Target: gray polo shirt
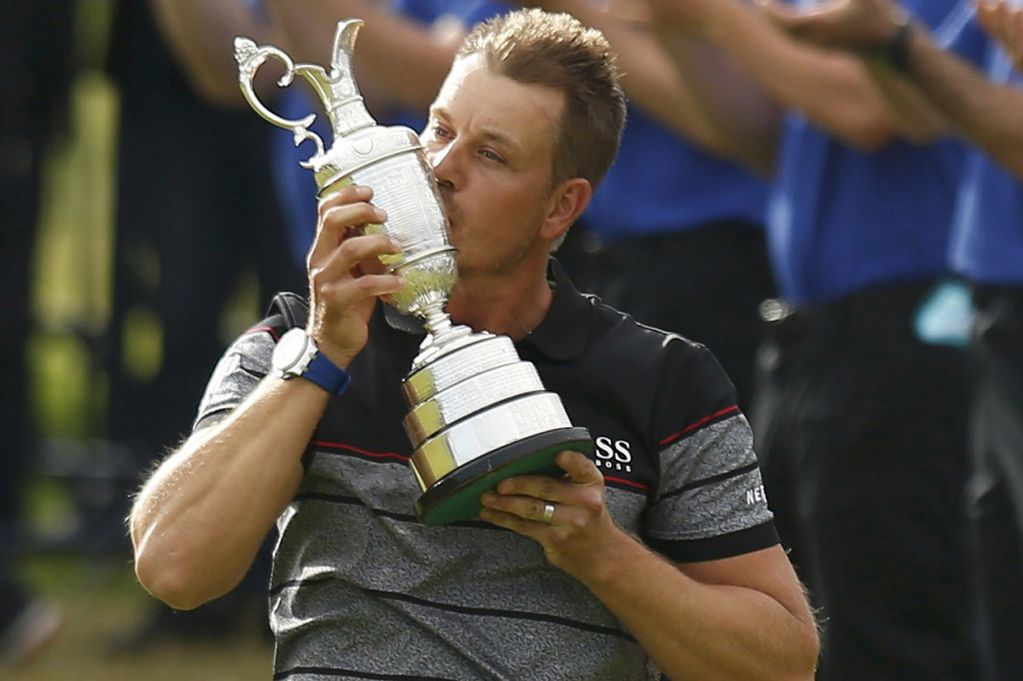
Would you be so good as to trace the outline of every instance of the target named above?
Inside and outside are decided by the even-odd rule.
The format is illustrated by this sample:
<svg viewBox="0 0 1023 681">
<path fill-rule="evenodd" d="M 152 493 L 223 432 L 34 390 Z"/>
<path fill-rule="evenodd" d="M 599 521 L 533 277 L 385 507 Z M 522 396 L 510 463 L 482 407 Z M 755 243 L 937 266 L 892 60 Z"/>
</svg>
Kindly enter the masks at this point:
<svg viewBox="0 0 1023 681">
<path fill-rule="evenodd" d="M 481 521 L 433 528 L 419 523 L 412 508 L 420 492 L 407 462 L 412 450 L 400 422 L 408 411 L 399 389 L 422 337 L 394 329 L 380 312 L 371 323 L 370 343 L 351 365 L 352 385 L 344 395 L 332 399 L 307 449 L 302 487 L 280 518 L 270 595 L 272 627 L 276 637 L 275 680 L 378 679 L 626 680 L 656 678 L 656 671 L 631 635 L 581 583 L 547 563 L 538 543 Z M 673 561 L 702 561 L 738 555 L 777 544 L 746 419 L 739 411 L 731 384 L 706 348 L 680 337 L 643 326 L 592 297 L 581 295 L 553 262 L 554 303 L 540 327 L 516 345 L 522 359 L 534 362 L 547 389 L 559 393 L 574 424 L 588 428 L 596 443 L 594 461 L 606 477 L 608 508 L 618 524 Z M 268 371 L 273 344 L 287 326 L 279 314 L 254 327 L 227 350 L 200 405 L 196 428 L 215 422 L 241 401 Z"/>
</svg>

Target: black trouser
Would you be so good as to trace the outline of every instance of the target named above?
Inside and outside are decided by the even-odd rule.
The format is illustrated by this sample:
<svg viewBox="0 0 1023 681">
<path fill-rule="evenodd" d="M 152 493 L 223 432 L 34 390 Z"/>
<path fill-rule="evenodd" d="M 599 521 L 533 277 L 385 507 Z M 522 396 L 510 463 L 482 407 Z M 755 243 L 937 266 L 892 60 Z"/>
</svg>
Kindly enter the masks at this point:
<svg viewBox="0 0 1023 681">
<path fill-rule="evenodd" d="M 967 493 L 967 508 L 971 531 L 971 545 L 980 650 L 985 681 L 1023 681 L 1023 288 L 977 287 L 974 296 L 977 313 L 975 322 L 974 351 L 977 378 L 972 427 L 972 471 Z"/>
<path fill-rule="evenodd" d="M 963 505 L 966 469 L 966 420 L 968 384 L 963 353 L 956 349 L 923 344 L 914 336 L 912 317 L 929 284 L 917 283 L 881 286 L 807 313 L 797 313 L 780 323 L 761 355 L 766 380 L 754 406 L 754 421 L 769 500 L 776 513 L 781 533 L 821 612 L 824 640 L 820 681 L 964 681 L 975 678 L 968 622 Z"/>
<path fill-rule="evenodd" d="M 740 220 L 722 220 L 695 228 L 626 239 L 605 245 L 601 265 L 597 270 L 596 292 L 609 304 L 631 315 L 639 322 L 682 335 L 707 346 L 728 374 L 736 388 L 741 403 L 745 408 L 752 396 L 755 352 L 761 338 L 758 313 L 759 303 L 773 295 L 774 290 L 762 227 Z"/>
<path fill-rule="evenodd" d="M 19 510 L 25 480 L 35 449 L 29 424 L 28 399 L 29 391 L 26 349 L 31 326 L 29 311 L 30 289 L 30 267 L 37 228 L 40 188 L 40 161 L 42 146 L 30 136 L 0 131 L 0 209 L 4 218 L 0 232 L 0 289 L 4 297 L 0 321 L 0 629 L 23 604 L 21 589 L 13 580 L 14 560 L 20 542 L 21 520 Z"/>
</svg>

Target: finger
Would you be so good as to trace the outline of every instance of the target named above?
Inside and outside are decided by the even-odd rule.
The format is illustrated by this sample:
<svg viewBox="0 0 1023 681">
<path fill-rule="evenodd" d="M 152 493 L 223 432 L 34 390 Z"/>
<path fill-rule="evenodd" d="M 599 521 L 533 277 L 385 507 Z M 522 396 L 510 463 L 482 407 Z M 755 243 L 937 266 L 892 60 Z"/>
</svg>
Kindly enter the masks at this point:
<svg viewBox="0 0 1023 681">
<path fill-rule="evenodd" d="M 1015 24 L 1013 21 L 1012 10 L 1008 3 L 1001 1 L 995 6 L 993 19 L 999 36 L 1005 45 L 1007 50 L 1011 50 L 1014 43 L 1016 35 Z"/>
<path fill-rule="evenodd" d="M 502 495 L 520 495 L 563 504 L 567 499 L 570 483 L 562 479 L 540 475 L 522 475 L 505 479 L 498 484 L 496 492 Z"/>
<path fill-rule="evenodd" d="M 1015 39 L 1014 43 L 1011 47 L 1011 51 L 1014 57 L 1017 69 L 1023 70 L 1023 10 L 1016 10 L 1014 14 L 1014 35 Z"/>
<path fill-rule="evenodd" d="M 322 216 L 324 212 L 333 207 L 359 202 L 366 202 L 370 201 L 373 195 L 373 190 L 369 186 L 352 184 L 324 197 L 319 200 L 317 209 L 318 215 Z"/>
<path fill-rule="evenodd" d="M 568 477 L 573 483 L 585 485 L 603 484 L 604 480 L 603 476 L 591 460 L 580 452 L 568 450 L 560 452 L 556 458 L 557 465 L 565 470 Z"/>
<path fill-rule="evenodd" d="M 481 495 L 481 503 L 486 507 L 514 514 L 526 520 L 539 521 L 544 515 L 545 505 L 552 502 L 546 499 L 520 494 L 499 493 L 492 490 Z"/>
<path fill-rule="evenodd" d="M 484 506 L 480 513 L 480 519 L 495 525 L 515 532 L 541 543 L 546 533 L 550 531 L 550 526 L 538 522 L 527 520 L 515 514 Z"/>
<path fill-rule="evenodd" d="M 997 0 L 974 0 L 974 4 L 976 11 L 978 20 L 985 25 L 993 14 Z"/>
<path fill-rule="evenodd" d="M 395 275 L 367 275 L 326 285 L 318 290 L 317 296 L 333 308 L 349 308 L 365 300 L 395 293 L 404 285 L 403 279 Z"/>
<path fill-rule="evenodd" d="M 368 261 L 379 262 L 379 256 L 399 253 L 399 246 L 385 234 L 355 236 L 346 238 L 335 248 L 323 256 L 319 265 L 310 263 L 310 278 L 314 285 L 323 285 L 353 276 L 353 270 L 359 270 L 359 274 L 363 273 L 360 265 Z M 380 270 L 370 270 L 366 273 L 379 274 Z"/>
<path fill-rule="evenodd" d="M 1011 52 L 1015 52 L 1021 37 L 1020 30 L 1020 10 L 1016 10 L 1006 7 L 1003 17 L 1001 21 L 1005 35 L 1006 49 Z"/>
<path fill-rule="evenodd" d="M 987 23 L 981 22 L 992 36 L 1004 44 L 1008 43 L 1010 36 L 1010 28 L 1007 22 L 1008 17 L 1006 4 L 1003 2 L 995 2 L 988 7 Z"/>
<path fill-rule="evenodd" d="M 380 223 L 387 219 L 386 212 L 368 203 L 358 202 L 341 205 L 334 205 L 326 207 L 321 214 L 320 223 L 307 259 L 307 266 L 311 269 L 321 264 L 329 252 L 335 249 L 348 237 L 354 235 L 350 230 L 373 223 Z"/>
</svg>

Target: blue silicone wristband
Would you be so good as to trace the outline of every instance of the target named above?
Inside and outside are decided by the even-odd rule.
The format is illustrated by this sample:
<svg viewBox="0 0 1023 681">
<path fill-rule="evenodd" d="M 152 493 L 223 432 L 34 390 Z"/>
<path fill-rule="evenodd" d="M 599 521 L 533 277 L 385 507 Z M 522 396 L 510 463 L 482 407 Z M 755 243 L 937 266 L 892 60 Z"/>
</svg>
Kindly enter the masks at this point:
<svg viewBox="0 0 1023 681">
<path fill-rule="evenodd" d="M 351 381 L 351 374 L 346 370 L 337 366 L 321 352 L 318 352 L 305 371 L 301 376 L 319 386 L 331 394 L 340 395 L 347 389 Z"/>
</svg>

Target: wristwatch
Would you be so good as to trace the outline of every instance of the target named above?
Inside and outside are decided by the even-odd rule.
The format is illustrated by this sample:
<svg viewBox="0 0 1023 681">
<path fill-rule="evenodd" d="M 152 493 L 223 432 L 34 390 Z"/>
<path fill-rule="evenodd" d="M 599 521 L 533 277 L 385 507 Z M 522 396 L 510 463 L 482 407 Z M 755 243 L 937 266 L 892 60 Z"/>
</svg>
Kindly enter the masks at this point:
<svg viewBox="0 0 1023 681">
<path fill-rule="evenodd" d="M 332 394 L 339 395 L 347 389 L 351 379 L 350 372 L 337 366 L 319 350 L 313 339 L 302 328 L 293 328 L 284 334 L 277 343 L 272 354 L 272 368 L 285 380 L 300 377 L 307 379 Z"/>
</svg>

